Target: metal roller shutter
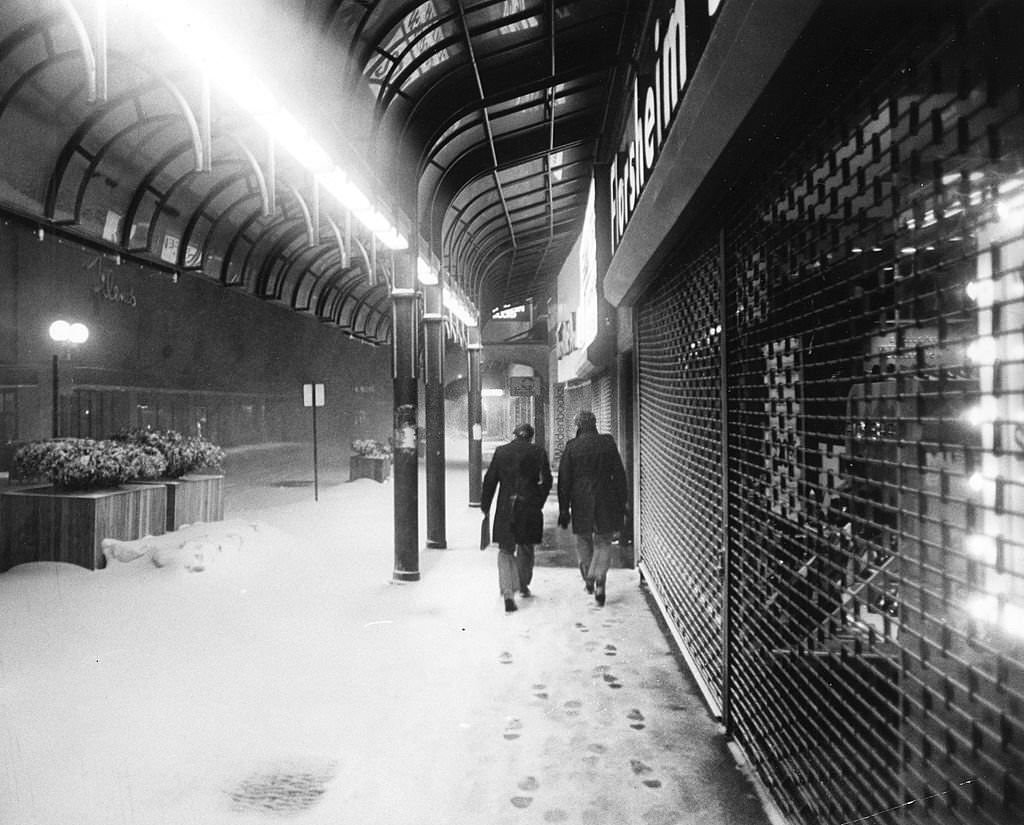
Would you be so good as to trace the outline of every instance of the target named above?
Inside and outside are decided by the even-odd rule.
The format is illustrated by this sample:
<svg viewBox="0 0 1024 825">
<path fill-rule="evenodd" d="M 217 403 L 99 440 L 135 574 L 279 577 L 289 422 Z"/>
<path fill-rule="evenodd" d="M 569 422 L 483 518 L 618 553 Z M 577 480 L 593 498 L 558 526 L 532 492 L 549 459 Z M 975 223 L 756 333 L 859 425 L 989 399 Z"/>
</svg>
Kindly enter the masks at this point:
<svg viewBox="0 0 1024 825">
<path fill-rule="evenodd" d="M 714 701 L 726 698 L 731 729 L 783 812 L 794 822 L 821 825 L 869 824 L 1008 825 L 1024 822 L 1024 88 L 1020 34 L 1024 29 L 1024 6 L 1010 2 L 941 5 L 942 13 L 910 21 L 897 42 L 813 113 L 794 111 L 782 157 L 767 159 L 720 208 L 721 223 L 693 236 L 636 307 L 640 461 L 638 535 L 641 563 Z M 720 492 L 719 323 L 727 353 L 728 519 L 721 517 Z M 722 523 L 727 524 L 729 622 L 723 630 Z M 717 294 L 723 276 L 727 312 L 719 318 Z M 724 237 L 724 273 L 716 253 Z"/>
<path fill-rule="evenodd" d="M 604 433 L 614 433 L 613 406 L 613 379 L 606 375 L 593 380 L 593 411 L 597 420 L 598 431 Z"/>
<path fill-rule="evenodd" d="M 682 640 L 687 654 L 694 659 L 705 688 L 720 702 L 721 665 L 722 539 L 720 456 L 721 452 L 718 291 L 719 273 L 718 254 L 716 246 L 695 257 L 681 260 L 668 270 L 638 310 L 638 356 L 640 469 L 637 479 L 641 508 L 635 530 L 639 532 L 642 572 L 658 596 Z"/>
</svg>

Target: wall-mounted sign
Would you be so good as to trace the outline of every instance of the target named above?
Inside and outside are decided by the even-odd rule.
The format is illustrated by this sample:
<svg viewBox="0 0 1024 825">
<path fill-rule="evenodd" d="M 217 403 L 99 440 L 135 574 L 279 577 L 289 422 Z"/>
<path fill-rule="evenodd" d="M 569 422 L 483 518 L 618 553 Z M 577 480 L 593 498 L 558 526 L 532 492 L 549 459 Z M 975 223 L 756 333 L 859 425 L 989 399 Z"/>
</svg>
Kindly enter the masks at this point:
<svg viewBox="0 0 1024 825">
<path fill-rule="evenodd" d="M 113 210 L 107 210 L 105 217 L 104 226 L 102 232 L 103 239 L 112 242 L 117 242 L 119 239 L 120 228 L 122 216 Z"/>
<path fill-rule="evenodd" d="M 574 346 L 580 348 L 589 346 L 596 338 L 598 326 L 597 255 L 595 201 L 595 183 L 591 179 L 579 250 L 579 303 L 576 317 Z"/>
<path fill-rule="evenodd" d="M 164 237 L 160 255 L 161 259 L 170 263 L 175 263 L 177 259 L 178 251 L 180 244 L 180 239 L 170 234 L 165 234 Z"/>
<path fill-rule="evenodd" d="M 492 319 L 499 320 L 528 320 L 527 306 L 521 304 L 516 306 L 503 307 L 492 312 Z"/>
<path fill-rule="evenodd" d="M 626 137 L 628 142 L 610 168 L 611 249 L 614 253 L 627 226 L 677 112 L 689 75 L 688 64 L 697 57 L 688 53 L 688 45 L 692 48 L 695 44 L 690 29 L 706 30 L 709 8 L 718 4 L 688 0 L 675 0 L 667 20 L 656 22 L 652 38 L 653 72 L 645 76 L 638 76 L 634 82 L 631 123 Z"/>
</svg>

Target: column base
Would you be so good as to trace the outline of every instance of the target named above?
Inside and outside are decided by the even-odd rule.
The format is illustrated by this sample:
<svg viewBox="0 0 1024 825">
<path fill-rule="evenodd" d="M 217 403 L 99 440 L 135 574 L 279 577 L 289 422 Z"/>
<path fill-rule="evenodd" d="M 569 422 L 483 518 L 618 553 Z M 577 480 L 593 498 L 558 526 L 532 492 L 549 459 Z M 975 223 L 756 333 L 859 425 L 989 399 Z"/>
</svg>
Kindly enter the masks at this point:
<svg viewBox="0 0 1024 825">
<path fill-rule="evenodd" d="M 436 549 L 446 549 L 447 545 L 446 541 L 440 540 L 428 540 L 426 544 L 427 548 Z"/>
<path fill-rule="evenodd" d="M 393 574 L 393 579 L 396 581 L 420 581 L 420 573 L 417 571 L 399 571 L 395 570 Z"/>
</svg>

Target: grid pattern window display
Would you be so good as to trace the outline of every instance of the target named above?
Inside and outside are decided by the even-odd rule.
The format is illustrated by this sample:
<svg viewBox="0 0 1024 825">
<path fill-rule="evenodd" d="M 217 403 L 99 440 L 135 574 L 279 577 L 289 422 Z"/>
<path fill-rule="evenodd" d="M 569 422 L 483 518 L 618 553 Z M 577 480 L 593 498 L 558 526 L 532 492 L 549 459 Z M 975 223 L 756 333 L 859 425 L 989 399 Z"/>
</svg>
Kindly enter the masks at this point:
<svg viewBox="0 0 1024 825">
<path fill-rule="evenodd" d="M 667 270 L 638 310 L 638 377 L 640 404 L 640 465 L 638 483 L 642 503 L 639 522 L 642 570 L 696 665 L 700 678 L 716 702 L 720 702 L 722 571 L 721 456 L 719 339 L 721 328 L 718 321 L 719 271 L 717 245 L 693 257 L 681 259 Z"/>
<path fill-rule="evenodd" d="M 713 691 L 727 689 L 728 723 L 781 810 L 792 822 L 810 825 L 1018 825 L 1024 821 L 1024 50 L 1024 4 L 995 2 L 943 4 L 892 27 L 885 48 L 859 60 L 838 52 L 828 88 L 805 92 L 815 111 L 790 108 L 779 157 L 765 157 L 721 207 L 723 223 L 690 240 L 677 263 L 652 286 L 637 310 L 640 460 L 639 548 L 645 568 Z M 720 323 L 727 352 L 728 624 L 711 605 L 721 596 L 717 470 L 717 349 L 696 362 L 686 353 L 699 329 Z M 700 304 L 715 294 L 718 237 L 724 238 L 725 318 Z M 722 643 L 728 651 L 726 675 L 714 651 Z"/>
</svg>

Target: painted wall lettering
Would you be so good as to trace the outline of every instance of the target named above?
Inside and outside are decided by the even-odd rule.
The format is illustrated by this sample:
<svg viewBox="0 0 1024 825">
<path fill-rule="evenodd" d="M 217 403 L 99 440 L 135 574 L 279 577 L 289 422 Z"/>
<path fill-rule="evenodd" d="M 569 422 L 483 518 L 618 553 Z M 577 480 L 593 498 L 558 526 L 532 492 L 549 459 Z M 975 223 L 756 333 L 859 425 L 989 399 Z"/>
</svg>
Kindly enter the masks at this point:
<svg viewBox="0 0 1024 825">
<path fill-rule="evenodd" d="M 110 273 L 100 272 L 100 284 L 94 288 L 94 292 L 104 299 L 116 303 L 124 304 L 133 308 L 137 306 L 137 300 L 133 290 L 129 287 L 127 291 L 121 289 L 114 281 L 113 277 Z"/>
</svg>

